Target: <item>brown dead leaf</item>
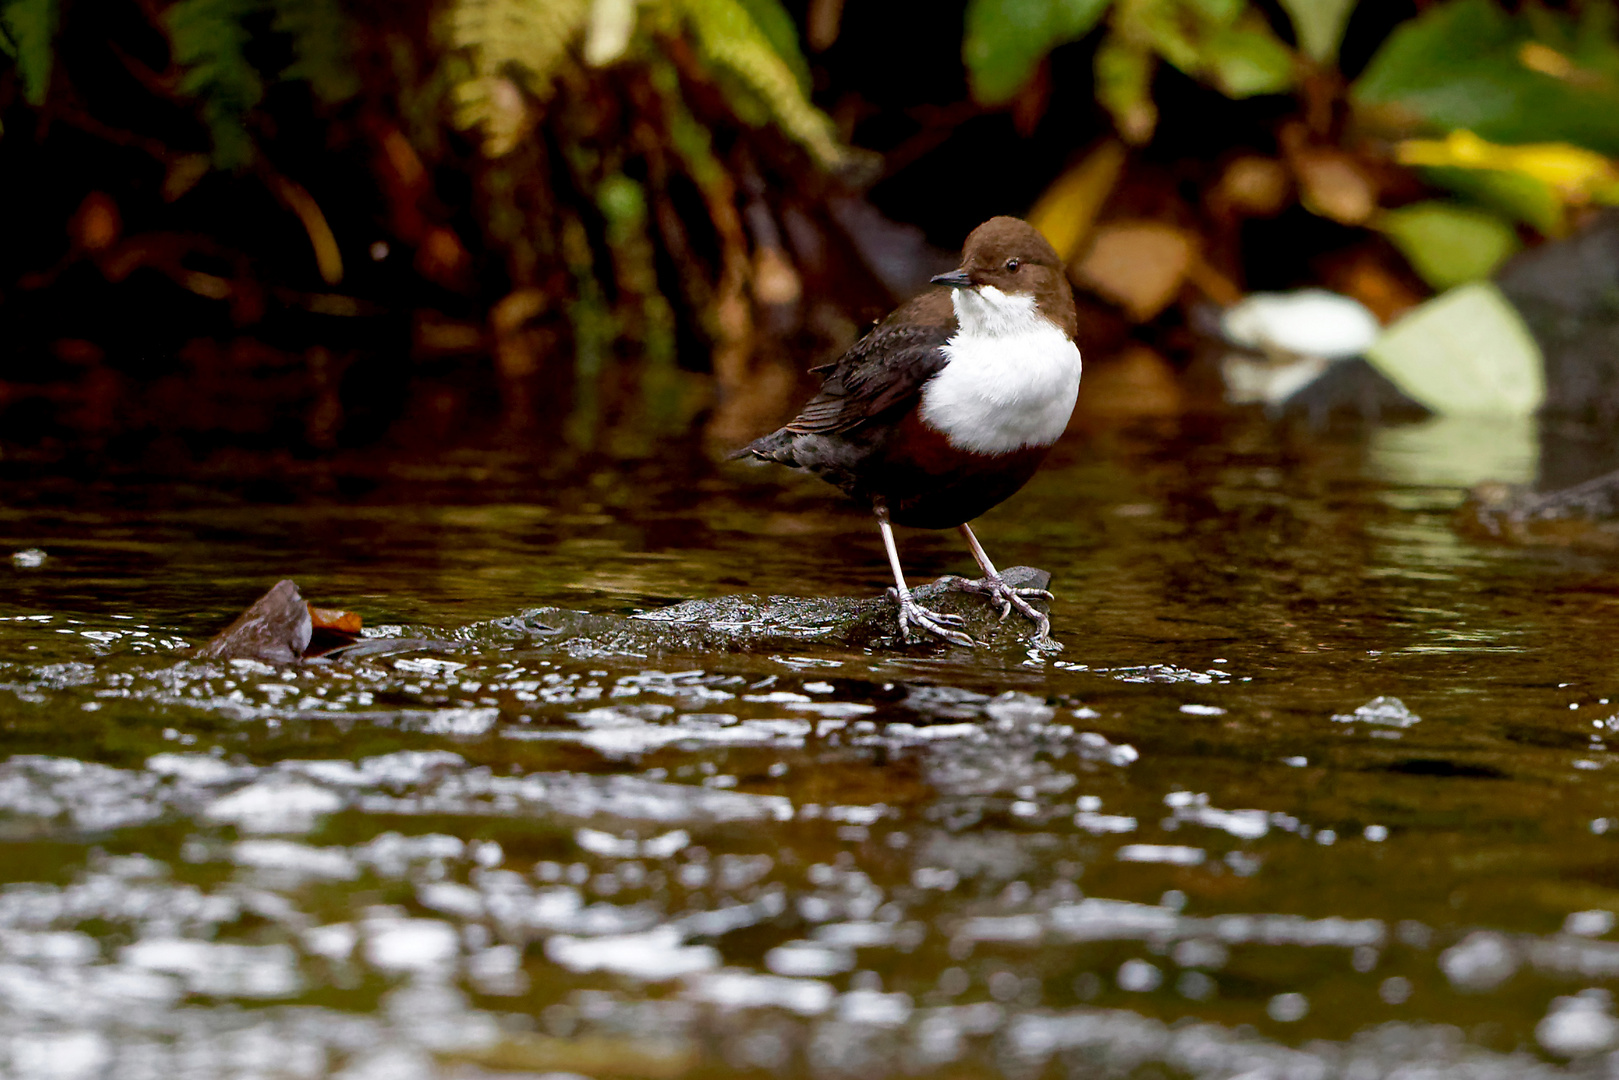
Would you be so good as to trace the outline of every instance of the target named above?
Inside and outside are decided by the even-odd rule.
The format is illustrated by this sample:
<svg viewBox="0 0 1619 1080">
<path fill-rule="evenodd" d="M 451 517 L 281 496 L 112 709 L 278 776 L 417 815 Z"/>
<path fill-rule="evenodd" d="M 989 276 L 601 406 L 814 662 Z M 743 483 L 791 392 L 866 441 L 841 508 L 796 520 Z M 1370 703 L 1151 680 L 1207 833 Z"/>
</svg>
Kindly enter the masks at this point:
<svg viewBox="0 0 1619 1080">
<path fill-rule="evenodd" d="M 429 230 L 418 249 L 414 262 L 415 269 L 424 277 L 433 282 L 450 287 L 454 286 L 460 276 L 470 265 L 470 256 L 456 233 L 447 227 L 437 226 Z"/>
<path fill-rule="evenodd" d="M 1349 155 L 1331 148 L 1301 147 L 1290 156 L 1301 191 L 1301 201 L 1311 212 L 1346 225 L 1362 225 L 1377 211 L 1378 194 L 1375 184 L 1365 170 Z"/>
<path fill-rule="evenodd" d="M 1388 325 L 1406 311 L 1421 303 L 1426 297 L 1390 268 L 1384 265 L 1375 257 L 1367 255 L 1356 259 L 1340 273 L 1332 275 L 1329 280 L 1330 287 L 1363 303 L 1383 324 Z"/>
<path fill-rule="evenodd" d="M 118 241 L 122 228 L 121 219 L 117 205 L 109 195 L 99 191 L 92 191 L 85 198 L 70 222 L 70 228 L 75 245 L 87 252 L 98 252 L 106 250 Z"/>
<path fill-rule="evenodd" d="M 350 635 L 358 635 L 362 627 L 362 617 L 357 613 L 340 609 L 330 609 L 317 607 L 313 604 L 307 604 L 313 630 Z"/>
<path fill-rule="evenodd" d="M 1245 155 L 1230 162 L 1222 174 L 1214 190 L 1215 199 L 1235 213 L 1250 217 L 1270 217 L 1286 208 L 1292 184 L 1285 166 L 1275 159 L 1256 155 Z"/>
<path fill-rule="evenodd" d="M 521 288 L 513 291 L 496 303 L 490 313 L 490 323 L 497 336 L 504 336 L 515 332 L 531 319 L 543 312 L 548 305 L 548 297 L 543 290 L 536 288 Z"/>
<path fill-rule="evenodd" d="M 1074 273 L 1079 283 L 1122 306 L 1135 322 L 1146 322 L 1158 314 L 1173 301 L 1185 280 L 1196 253 L 1196 239 L 1184 230 L 1157 221 L 1129 221 L 1107 223 L 1096 230 L 1094 241 Z"/>
</svg>

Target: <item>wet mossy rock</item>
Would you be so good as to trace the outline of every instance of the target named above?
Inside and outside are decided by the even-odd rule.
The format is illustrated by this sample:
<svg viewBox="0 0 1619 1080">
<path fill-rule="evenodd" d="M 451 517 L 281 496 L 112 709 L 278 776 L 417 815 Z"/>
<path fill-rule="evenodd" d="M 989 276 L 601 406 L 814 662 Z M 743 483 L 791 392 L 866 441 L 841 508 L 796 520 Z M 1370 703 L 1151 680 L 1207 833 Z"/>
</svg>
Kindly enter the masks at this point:
<svg viewBox="0 0 1619 1080">
<path fill-rule="evenodd" d="M 953 647 L 922 631 L 915 631 L 909 644 L 900 639 L 896 604 L 886 596 L 866 598 L 840 597 L 813 598 L 743 594 L 688 601 L 626 617 L 547 608 L 530 609 L 511 624 L 533 633 L 550 634 L 571 651 L 630 652 L 737 652 L 764 651 L 809 644 L 858 649 L 909 649 L 926 652 Z M 999 608 L 982 597 L 950 588 L 947 577 L 912 590 L 919 603 L 942 613 L 959 615 L 967 621 L 965 631 L 979 643 L 980 650 L 997 651 L 1026 648 L 1032 637 L 1033 625 L 1015 612 L 1003 622 L 999 618 Z M 1047 571 L 1021 566 L 1004 571 L 1003 576 L 1013 587 L 1046 589 L 1052 577 Z M 1031 600 L 1039 610 L 1048 611 L 1046 600 Z"/>
<path fill-rule="evenodd" d="M 885 596 L 813 598 L 743 594 L 687 601 L 630 616 L 602 614 L 551 607 L 528 609 L 517 615 L 463 628 L 454 635 L 460 641 L 523 639 L 579 655 L 678 652 L 755 652 L 812 644 L 841 648 L 934 651 L 951 646 L 919 630 L 908 643 L 899 638 L 896 603 Z M 309 610 L 291 579 L 279 582 L 198 652 L 198 659 L 250 659 L 279 664 L 317 657 L 310 651 L 311 629 Z M 941 613 L 960 615 L 980 649 L 997 652 L 1028 647 L 1034 630 L 1030 622 L 1015 612 L 1002 622 L 998 607 L 983 597 L 951 588 L 949 576 L 912 590 L 919 603 Z M 370 637 L 323 651 L 320 660 L 421 650 L 442 651 L 455 648 L 456 642 L 429 638 Z M 1012 587 L 1046 589 L 1052 577 L 1045 571 L 1020 565 L 1002 573 Z M 1035 598 L 1029 602 L 1049 615 L 1049 602 Z"/>
</svg>

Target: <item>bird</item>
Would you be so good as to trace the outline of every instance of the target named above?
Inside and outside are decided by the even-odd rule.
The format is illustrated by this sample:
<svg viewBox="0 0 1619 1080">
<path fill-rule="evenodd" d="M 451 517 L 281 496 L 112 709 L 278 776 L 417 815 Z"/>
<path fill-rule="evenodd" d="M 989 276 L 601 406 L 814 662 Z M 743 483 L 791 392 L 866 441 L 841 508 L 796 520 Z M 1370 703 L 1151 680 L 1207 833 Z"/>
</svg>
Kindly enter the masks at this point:
<svg viewBox="0 0 1619 1080">
<path fill-rule="evenodd" d="M 892 526 L 959 530 L 984 576 L 977 580 L 948 576 L 948 586 L 990 598 L 1003 622 L 1014 608 L 1035 624 L 1035 641 L 1061 649 L 1051 638 L 1049 618 L 1029 602 L 1052 593 L 1010 585 L 993 564 L 968 523 L 1023 488 L 1066 429 L 1075 404 L 1082 373 L 1075 305 L 1062 258 L 1036 229 L 1017 217 L 997 215 L 968 234 L 958 269 L 932 277 L 932 287 L 880 321 L 835 362 L 812 369 L 824 382 L 790 422 L 731 454 L 806 470 L 836 486 L 875 515 L 895 581 L 888 594 L 897 603 L 900 640 L 910 641 L 913 626 L 962 647 L 976 646 L 963 618 L 919 605 L 905 581 Z"/>
</svg>

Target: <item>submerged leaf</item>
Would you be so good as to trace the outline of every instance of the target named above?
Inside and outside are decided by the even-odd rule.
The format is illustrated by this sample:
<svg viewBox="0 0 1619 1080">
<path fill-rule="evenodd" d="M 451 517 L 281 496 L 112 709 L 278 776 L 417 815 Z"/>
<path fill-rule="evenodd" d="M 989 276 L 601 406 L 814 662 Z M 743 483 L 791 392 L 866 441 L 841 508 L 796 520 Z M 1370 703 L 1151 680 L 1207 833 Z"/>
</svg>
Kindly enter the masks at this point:
<svg viewBox="0 0 1619 1080">
<path fill-rule="evenodd" d="M 970 0 L 966 13 L 963 57 L 969 72 L 974 98 L 989 105 L 1005 102 L 1014 96 L 1033 75 L 1038 63 L 1055 47 L 1083 36 L 1093 28 L 1112 0 Z"/>
<path fill-rule="evenodd" d="M 1373 225 L 1391 238 L 1425 282 L 1440 290 L 1486 277 L 1520 246 L 1516 233 L 1508 223 L 1492 213 L 1451 203 L 1430 200 L 1383 213 Z"/>
</svg>

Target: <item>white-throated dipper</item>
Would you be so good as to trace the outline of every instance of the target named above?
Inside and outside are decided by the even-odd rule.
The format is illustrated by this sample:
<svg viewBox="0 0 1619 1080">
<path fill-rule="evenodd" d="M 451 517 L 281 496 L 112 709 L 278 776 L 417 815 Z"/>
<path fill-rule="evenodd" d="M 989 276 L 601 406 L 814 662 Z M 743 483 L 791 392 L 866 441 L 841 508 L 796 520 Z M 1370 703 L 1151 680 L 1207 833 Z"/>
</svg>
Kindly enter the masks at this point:
<svg viewBox="0 0 1619 1080">
<path fill-rule="evenodd" d="M 908 639 L 913 624 L 956 644 L 975 645 L 961 617 L 932 611 L 916 603 L 904 579 L 891 525 L 959 529 L 985 577 L 974 581 L 952 577 L 952 586 L 986 595 L 999 604 L 1003 621 L 1013 608 L 1037 623 L 1037 639 L 1049 640 L 1049 619 L 1027 601 L 1048 592 L 1009 586 L 991 562 L 967 523 L 1012 495 L 1028 481 L 1069 422 L 1081 377 L 1081 358 L 1074 341 L 1077 321 L 1072 292 L 1057 252 L 1034 228 L 1018 218 L 1001 216 L 983 223 L 968 236 L 959 269 L 931 279 L 939 286 L 902 306 L 874 327 L 835 363 L 812 370 L 825 373 L 823 385 L 790 423 L 735 453 L 809 470 L 873 509 L 893 571 L 901 637 Z"/>
</svg>

